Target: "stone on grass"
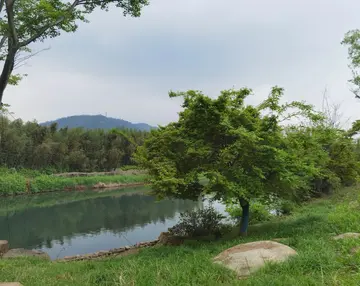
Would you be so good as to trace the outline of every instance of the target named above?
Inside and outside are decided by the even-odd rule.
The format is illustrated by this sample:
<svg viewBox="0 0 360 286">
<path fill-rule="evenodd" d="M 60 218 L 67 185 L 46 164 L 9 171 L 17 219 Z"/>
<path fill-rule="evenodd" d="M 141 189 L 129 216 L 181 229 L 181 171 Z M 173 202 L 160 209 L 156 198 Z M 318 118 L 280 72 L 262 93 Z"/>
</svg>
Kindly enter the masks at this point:
<svg viewBox="0 0 360 286">
<path fill-rule="evenodd" d="M 0 257 L 9 250 L 9 246 L 8 241 L 4 240 L 0 240 Z"/>
<path fill-rule="evenodd" d="M 214 258 L 214 262 L 222 265 L 234 271 L 238 274 L 239 278 L 243 278 L 248 276 L 259 269 L 264 266 L 266 262 L 283 262 L 289 257 L 297 254 L 295 250 L 286 245 L 277 242 L 271 241 L 258 241 L 238 245 L 228 249 L 224 251 Z"/>
<path fill-rule="evenodd" d="M 42 251 L 36 250 L 29 250 L 21 248 L 17 249 L 12 249 L 3 255 L 3 258 L 7 258 L 24 257 L 38 257 L 44 259 L 50 260 L 50 258 L 48 254 Z"/>
<path fill-rule="evenodd" d="M 168 232 L 161 232 L 160 236 L 158 238 L 158 244 L 165 245 L 178 246 L 183 244 L 185 239 L 182 237 L 174 236 Z"/>
<path fill-rule="evenodd" d="M 337 240 L 349 238 L 360 238 L 360 233 L 352 233 L 348 232 L 350 233 L 346 233 L 338 235 L 333 237 L 334 240 Z"/>
<path fill-rule="evenodd" d="M 359 254 L 360 252 L 360 247 L 359 246 L 357 247 L 352 248 L 350 252 L 352 253 L 350 254 Z"/>
</svg>

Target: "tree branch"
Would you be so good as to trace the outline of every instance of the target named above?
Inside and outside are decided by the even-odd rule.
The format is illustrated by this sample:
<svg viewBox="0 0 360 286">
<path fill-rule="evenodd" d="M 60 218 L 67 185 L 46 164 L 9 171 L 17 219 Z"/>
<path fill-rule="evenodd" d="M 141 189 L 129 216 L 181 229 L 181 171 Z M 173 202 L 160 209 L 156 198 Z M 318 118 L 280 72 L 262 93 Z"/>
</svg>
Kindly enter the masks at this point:
<svg viewBox="0 0 360 286">
<path fill-rule="evenodd" d="M 28 45 L 33 42 L 40 37 L 49 29 L 59 24 L 64 21 L 66 17 L 65 16 L 61 16 L 53 23 L 42 26 L 37 33 L 30 37 L 29 39 L 19 43 L 19 47 L 23 47 Z M 81 0 L 75 0 L 69 8 L 65 11 L 63 12 L 67 12 L 71 13 L 75 8 L 75 7 L 79 5 L 80 1 Z"/>
<path fill-rule="evenodd" d="M 25 61 L 31 58 L 44 51 L 49 50 L 50 50 L 50 47 L 46 48 L 45 48 L 36 52 L 32 53 L 29 55 L 24 56 L 20 58 L 19 57 L 15 57 L 15 60 L 14 69 L 16 69 L 20 67 L 25 65 L 26 63 Z"/>
<path fill-rule="evenodd" d="M 16 0 L 6 0 L 6 10 L 8 18 L 8 24 L 10 33 L 13 43 L 14 46 L 17 46 L 18 42 L 18 38 L 15 25 L 14 16 L 13 5 L 15 1 Z"/>
<path fill-rule="evenodd" d="M 5 0 L 0 0 L 0 14 L 2 12 L 5 2 Z"/>
<path fill-rule="evenodd" d="M 5 35 L 1 38 L 0 43 L 0 49 L 4 46 L 5 42 L 8 37 Z"/>
</svg>

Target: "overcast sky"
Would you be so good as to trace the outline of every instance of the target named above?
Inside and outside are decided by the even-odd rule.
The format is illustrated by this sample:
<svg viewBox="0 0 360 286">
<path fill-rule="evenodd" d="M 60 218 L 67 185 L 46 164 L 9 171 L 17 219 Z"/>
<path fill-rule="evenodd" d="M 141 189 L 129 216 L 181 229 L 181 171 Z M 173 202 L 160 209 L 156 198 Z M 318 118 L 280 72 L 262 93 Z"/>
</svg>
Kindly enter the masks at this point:
<svg viewBox="0 0 360 286">
<path fill-rule="evenodd" d="M 8 88 L 3 101 L 10 104 L 15 116 L 27 120 L 35 119 L 40 122 L 66 116 L 81 114 L 102 114 L 135 122 L 145 122 L 153 125 L 164 124 L 177 119 L 180 101 L 168 99 L 168 90 L 180 90 L 197 89 L 215 97 L 221 89 L 249 87 L 256 92 L 249 102 L 258 103 L 268 95 L 271 86 L 278 85 L 285 88 L 286 100 L 304 100 L 321 107 L 323 90 L 327 87 L 329 95 L 334 102 L 341 103 L 345 118 L 360 119 L 360 103 L 349 90 L 348 80 L 351 76 L 348 66 L 347 51 L 340 43 L 347 30 L 360 28 L 360 0 L 301 0 L 260 0 L 256 1 L 234 0 L 150 0 L 150 5 L 144 9 L 141 18 L 124 18 L 120 9 L 113 9 L 109 12 L 97 11 L 89 18 L 90 24 L 82 23 L 76 33 L 63 35 L 56 39 L 50 39 L 36 48 L 52 48 L 34 57 L 22 70 L 30 75 L 18 86 Z"/>
</svg>

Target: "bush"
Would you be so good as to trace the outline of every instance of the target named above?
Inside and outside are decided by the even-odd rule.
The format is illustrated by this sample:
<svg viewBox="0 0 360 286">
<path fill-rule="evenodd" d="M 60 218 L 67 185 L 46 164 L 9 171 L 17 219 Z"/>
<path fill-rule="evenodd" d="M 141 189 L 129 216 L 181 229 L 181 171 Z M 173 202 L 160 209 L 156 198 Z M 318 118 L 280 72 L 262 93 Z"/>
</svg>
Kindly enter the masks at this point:
<svg viewBox="0 0 360 286">
<path fill-rule="evenodd" d="M 9 174 L 1 174 L 0 177 L 0 195 L 9 195 L 25 193 L 26 191 L 26 181 L 24 177 L 20 175 L 16 174 L 11 174 L 7 173 Z"/>
<path fill-rule="evenodd" d="M 219 213 L 212 207 L 207 207 L 201 210 L 189 211 L 180 214 L 180 222 L 171 228 L 169 228 L 169 232 L 173 235 L 177 236 L 196 237 L 212 235 L 220 236 L 225 229 L 224 225 L 221 221 L 226 217 Z"/>
<path fill-rule="evenodd" d="M 276 211 L 277 211 L 277 214 L 284 215 L 288 215 L 292 214 L 296 207 L 295 203 L 292 202 L 287 200 L 284 200 L 280 201 Z"/>
<path fill-rule="evenodd" d="M 270 212 L 269 208 L 259 202 L 253 202 L 255 203 L 250 203 L 250 215 L 249 224 L 255 224 L 260 222 L 269 221 L 273 216 Z M 226 207 L 226 210 L 232 218 L 237 219 L 239 219 L 242 215 L 242 210 L 240 206 L 235 204 L 231 204 Z"/>
<path fill-rule="evenodd" d="M 273 216 L 267 206 L 264 205 L 258 202 L 251 204 L 250 207 L 250 218 L 249 223 L 253 224 L 261 222 L 270 221 Z"/>
</svg>

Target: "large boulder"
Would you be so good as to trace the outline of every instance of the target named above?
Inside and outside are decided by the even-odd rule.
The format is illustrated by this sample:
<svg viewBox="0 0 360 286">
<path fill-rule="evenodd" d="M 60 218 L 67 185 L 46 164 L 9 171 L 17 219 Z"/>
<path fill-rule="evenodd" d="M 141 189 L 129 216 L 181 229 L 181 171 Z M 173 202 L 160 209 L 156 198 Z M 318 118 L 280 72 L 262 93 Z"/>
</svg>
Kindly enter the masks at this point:
<svg viewBox="0 0 360 286">
<path fill-rule="evenodd" d="M 0 257 L 7 252 L 8 252 L 9 248 L 9 244 L 8 241 L 4 240 L 0 240 Z"/>
<path fill-rule="evenodd" d="M 257 241 L 238 245 L 224 251 L 214 258 L 214 262 L 222 265 L 234 271 L 238 274 L 239 278 L 243 278 L 248 276 L 259 269 L 264 266 L 266 262 L 282 262 L 289 258 L 289 257 L 297 254 L 296 251 L 291 248 L 290 247 L 280 243 L 272 241 Z"/>
<path fill-rule="evenodd" d="M 44 259 L 50 260 L 50 258 L 48 254 L 42 251 L 36 250 L 29 250 L 21 248 L 17 249 L 12 249 L 7 252 L 3 255 L 3 258 L 7 258 L 26 257 L 38 257 Z"/>
</svg>

